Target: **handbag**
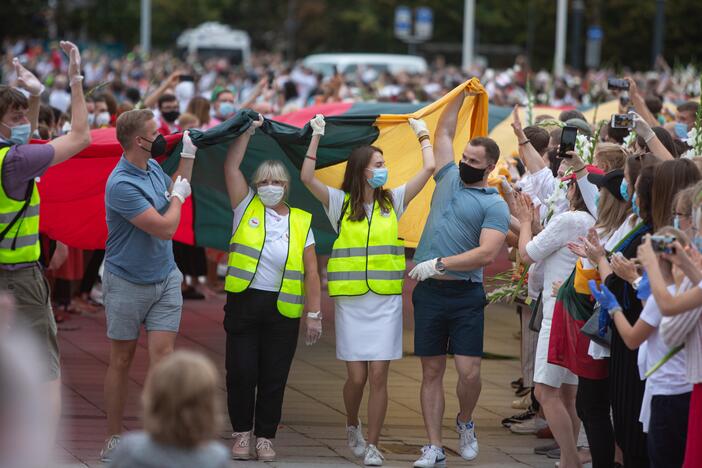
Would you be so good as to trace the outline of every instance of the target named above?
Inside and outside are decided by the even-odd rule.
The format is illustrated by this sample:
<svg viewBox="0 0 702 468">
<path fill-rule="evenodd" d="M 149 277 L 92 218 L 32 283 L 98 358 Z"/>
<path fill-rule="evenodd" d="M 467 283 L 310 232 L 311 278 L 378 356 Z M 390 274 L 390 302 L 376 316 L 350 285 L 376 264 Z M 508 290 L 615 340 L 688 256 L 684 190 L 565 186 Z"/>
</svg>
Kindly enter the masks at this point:
<svg viewBox="0 0 702 468">
<path fill-rule="evenodd" d="M 540 293 L 537 299 L 532 302 L 531 306 L 532 312 L 528 326 L 529 329 L 533 331 L 538 333 L 540 331 L 543 317 L 543 308 L 542 293 Z"/>
<path fill-rule="evenodd" d="M 595 306 L 593 314 L 583 326 L 580 331 L 592 341 L 603 347 L 610 349 L 612 332 L 610 327 L 607 327 L 606 335 L 602 336 L 599 333 L 599 323 L 600 307 L 599 303 Z"/>
</svg>

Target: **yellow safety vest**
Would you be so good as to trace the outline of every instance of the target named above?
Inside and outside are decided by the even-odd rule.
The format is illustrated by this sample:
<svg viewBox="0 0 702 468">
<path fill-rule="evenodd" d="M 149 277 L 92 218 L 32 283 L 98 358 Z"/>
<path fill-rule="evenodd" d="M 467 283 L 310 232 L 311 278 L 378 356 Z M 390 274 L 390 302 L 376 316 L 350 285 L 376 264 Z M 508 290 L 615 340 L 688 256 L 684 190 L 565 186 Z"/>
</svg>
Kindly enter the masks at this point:
<svg viewBox="0 0 702 468">
<path fill-rule="evenodd" d="M 26 200 L 14 200 L 8 196 L 1 182 L 3 173 L 4 160 L 11 147 L 2 147 L 0 151 L 0 233 L 5 231 L 7 227 L 24 207 L 24 211 L 0 242 L 0 264 L 4 265 L 36 262 L 40 256 L 39 227 L 39 211 L 40 197 L 36 184 L 32 181 L 29 203 L 25 208 Z"/>
<path fill-rule="evenodd" d="M 256 193 L 249 203 L 239 224 L 230 241 L 230 251 L 228 259 L 228 269 L 225 281 L 225 290 L 234 293 L 243 292 L 249 287 L 256 273 L 259 261 L 264 245 L 266 236 L 265 219 L 265 206 Z M 304 264 L 303 257 L 305 245 L 311 224 L 311 214 L 300 209 L 289 207 L 289 241 L 288 252 L 277 302 L 277 308 L 282 315 L 291 318 L 298 318 L 302 316 L 304 305 Z"/>
<path fill-rule="evenodd" d="M 380 205 L 375 201 L 370 220 L 360 221 L 350 221 L 351 208 L 349 202 L 349 194 L 346 194 L 344 204 L 345 208 L 340 224 L 338 237 L 334 243 L 327 270 L 329 296 L 357 296 L 366 294 L 369 290 L 380 295 L 397 295 L 402 293 L 405 271 L 404 243 L 398 236 L 398 220 L 393 207 L 388 211 L 381 210 Z"/>
</svg>

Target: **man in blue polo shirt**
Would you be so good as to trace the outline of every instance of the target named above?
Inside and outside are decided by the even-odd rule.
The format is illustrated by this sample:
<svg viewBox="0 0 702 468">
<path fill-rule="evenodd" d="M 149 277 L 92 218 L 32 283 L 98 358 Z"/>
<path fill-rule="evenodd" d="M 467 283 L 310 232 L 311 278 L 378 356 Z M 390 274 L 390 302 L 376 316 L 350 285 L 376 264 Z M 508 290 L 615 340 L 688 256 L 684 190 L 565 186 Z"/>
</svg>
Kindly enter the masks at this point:
<svg viewBox="0 0 702 468">
<path fill-rule="evenodd" d="M 463 93 L 449 104 L 440 117 L 434 137 L 436 168 L 434 176 L 436 183 L 428 218 L 414 258 L 418 264 L 409 275 L 419 281 L 413 292 L 415 331 L 415 354 L 421 357 L 423 376 L 421 390 L 421 405 L 429 442 L 414 466 L 420 468 L 432 467 L 445 461 L 441 432 L 444 407 L 443 376 L 445 371 L 447 354 L 453 354 L 459 378 L 457 388 L 460 411 L 456 419 L 459 436 L 459 452 L 464 459 L 471 460 L 478 456 L 478 446 L 472 415 L 480 393 L 480 366 L 483 349 L 483 341 L 485 294 L 482 283 L 484 266 L 492 262 L 500 251 L 509 227 L 510 214 L 507 206 L 496 190 L 487 185 L 488 176 L 499 160 L 499 147 L 492 139 L 481 137 L 472 139 L 464 149 L 460 165 L 454 162 L 453 144 L 458 114 L 464 99 Z"/>
<path fill-rule="evenodd" d="M 179 326 L 183 299 L 180 286 L 183 278 L 174 261 L 171 240 L 179 224 L 182 206 L 191 191 L 188 181 L 191 175 L 196 150 L 187 133 L 183 137 L 183 149 L 179 166 L 173 181 L 153 158 L 162 155 L 166 149 L 166 140 L 159 132 L 153 113 L 149 110 L 133 110 L 121 114 L 116 123 L 116 136 L 125 152 L 108 179 L 105 192 L 106 217 L 108 229 L 103 280 L 103 294 L 107 324 L 107 335 L 111 342 L 110 361 L 105 380 L 105 395 L 109 437 L 101 453 L 101 460 L 108 461 L 117 446 L 122 428 L 122 418 L 127 392 L 128 374 L 134 355 L 142 323 L 146 328 L 151 366 L 172 351 Z"/>
</svg>

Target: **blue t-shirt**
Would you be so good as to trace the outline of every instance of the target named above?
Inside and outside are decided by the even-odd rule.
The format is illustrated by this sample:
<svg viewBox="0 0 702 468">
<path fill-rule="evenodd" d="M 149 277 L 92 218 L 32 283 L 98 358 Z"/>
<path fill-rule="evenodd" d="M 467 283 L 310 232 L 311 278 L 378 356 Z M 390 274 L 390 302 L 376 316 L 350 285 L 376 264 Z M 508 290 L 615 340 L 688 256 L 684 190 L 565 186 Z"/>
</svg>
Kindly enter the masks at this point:
<svg viewBox="0 0 702 468">
<path fill-rule="evenodd" d="M 439 257 L 447 257 L 463 253 L 478 247 L 482 229 L 493 229 L 503 233 L 509 230 L 510 213 L 506 204 L 495 188 L 490 187 L 482 188 L 467 187 L 461 182 L 458 166 L 452 162 L 443 167 L 435 176 L 436 185 L 433 195 L 429 215 L 414 256 L 414 262 L 420 262 Z M 475 282 L 482 282 L 482 268 L 470 271 L 447 271 L 451 276 Z"/>
<path fill-rule="evenodd" d="M 155 160 L 149 160 L 147 170 L 140 169 L 123 156 L 108 178 L 105 193 L 106 219 L 108 230 L 105 258 L 105 268 L 111 273 L 128 281 L 141 284 L 151 284 L 163 281 L 175 267 L 171 240 L 162 240 L 143 231 L 129 221 L 153 206 L 161 215 L 166 212 L 170 203 L 166 195 L 172 181 Z"/>
</svg>

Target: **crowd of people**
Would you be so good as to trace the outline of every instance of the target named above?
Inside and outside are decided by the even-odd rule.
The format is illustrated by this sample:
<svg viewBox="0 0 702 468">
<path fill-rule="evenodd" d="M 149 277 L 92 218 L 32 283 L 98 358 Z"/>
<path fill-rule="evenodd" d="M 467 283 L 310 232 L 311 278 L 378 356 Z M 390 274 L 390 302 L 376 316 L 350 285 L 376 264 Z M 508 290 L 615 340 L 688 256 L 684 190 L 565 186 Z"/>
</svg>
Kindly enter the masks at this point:
<svg viewBox="0 0 702 468">
<path fill-rule="evenodd" d="M 578 467 L 590 460 L 594 467 L 701 466 L 702 419 L 702 235 L 702 158 L 691 157 L 687 134 L 701 125 L 696 101 L 684 101 L 668 116 L 663 105 L 687 99 L 698 82 L 666 69 L 654 78 L 633 75 L 619 105 L 632 118 L 632 128 L 590 124 L 576 109 L 535 117 L 535 125 L 523 126 L 515 106 L 512 125 L 518 146 L 511 177 L 495 188 L 488 180 L 500 161 L 500 148 L 490 137 L 471 138 L 459 158 L 453 151 L 459 112 L 468 94 L 459 92 L 444 109 L 432 134 L 424 121 L 409 119 L 423 165 L 410 181 L 390 189 L 382 147 L 362 146 L 350 152 L 341 188 L 329 187 L 314 176 L 318 145 L 325 135 L 324 115 L 310 120 L 311 140 L 300 175 L 338 233 L 326 269 L 328 293 L 334 298 L 337 358 L 347 364 L 347 379 L 343 389 L 348 448 L 368 466 L 381 466 L 385 460 L 379 445 L 388 401 L 387 379 L 390 362 L 402 358 L 402 293 L 406 269 L 404 244 L 398 237 L 398 220 L 432 176 L 436 184 L 424 229 L 413 259 L 414 353 L 421 359 L 422 381 L 420 400 L 428 440 L 414 467 L 436 467 L 446 462 L 442 427 L 445 399 L 443 380 L 449 353 L 458 373 L 456 427 L 460 457 L 473 461 L 480 454 L 473 413 L 479 398 L 485 300 L 483 268 L 495 260 L 506 242 L 518 263 L 527 266 L 530 307 L 521 307 L 522 377 L 514 383 L 528 408 L 502 423 L 518 434 L 549 430 L 556 442 L 538 452 L 556 455 L 562 468 Z M 104 307 L 111 356 L 105 380 L 108 437 L 100 457 L 114 466 L 145 466 L 156 458 L 171 466 L 226 466 L 228 459 L 272 461 L 287 379 L 302 323 L 308 346 L 322 337 L 321 282 L 310 213 L 287 204 L 292 176 L 279 161 L 264 161 L 248 181 L 240 169 L 250 138 L 269 116 L 317 101 L 356 99 L 364 93 L 394 100 L 437 99 L 467 77 L 448 66 L 426 76 L 385 76 L 371 83 L 336 76 L 325 82 L 303 67 L 286 68 L 273 54 L 256 57 L 253 73 L 213 60 L 200 65 L 179 63 L 167 53 L 144 62 L 135 55 L 123 60 L 83 57 L 70 41 L 47 52 L 28 41 L 7 48 L 13 55 L 2 75 L 15 86 L 0 86 L 0 289 L 13 295 L 17 319 L 28 323 L 41 348 L 41 378 L 48 383 L 51 420 L 58 418 L 60 369 L 55 320 L 43 263 L 54 275 L 71 257 L 70 248 L 49 240 L 43 248 L 39 232 L 39 192 L 34 181 L 52 165 L 63 163 L 90 144 L 90 129 L 113 125 L 124 154 L 107 181 L 105 201 L 108 236 L 105 251 L 75 261 L 85 284 L 67 299 L 90 313 L 101 307 L 90 299 L 102 263 L 100 302 Z M 234 217 L 223 283 L 227 408 L 234 435 L 230 452 L 211 442 L 216 429 L 218 371 L 202 356 L 174 350 L 185 292 L 216 267 L 218 260 L 203 250 L 173 243 L 198 151 L 187 130 L 206 129 L 232 117 L 241 108 L 252 108 L 258 115 L 229 146 L 223 171 Z M 127 399 L 128 375 L 142 327 L 146 329 L 151 367 L 143 395 L 144 431 L 122 437 L 122 416 Z M 533 96 L 555 106 L 584 102 L 586 93 L 595 93 L 598 73 L 570 75 L 541 87 L 536 73 Z M 522 63 L 494 78 L 485 69 L 486 87 L 496 104 L 523 103 L 527 66 Z M 170 177 L 154 159 L 167 150 L 164 135 L 183 132 L 178 170 Z M 564 151 L 561 137 L 572 131 L 594 143 L 587 152 L 580 144 Z M 359 408 L 368 383 L 367 434 L 363 430 Z M 47 144 L 28 144 L 37 132 Z M 382 94 L 389 85 L 398 88 L 398 94 Z M 12 368 L 1 361 L 0 373 Z"/>
</svg>

